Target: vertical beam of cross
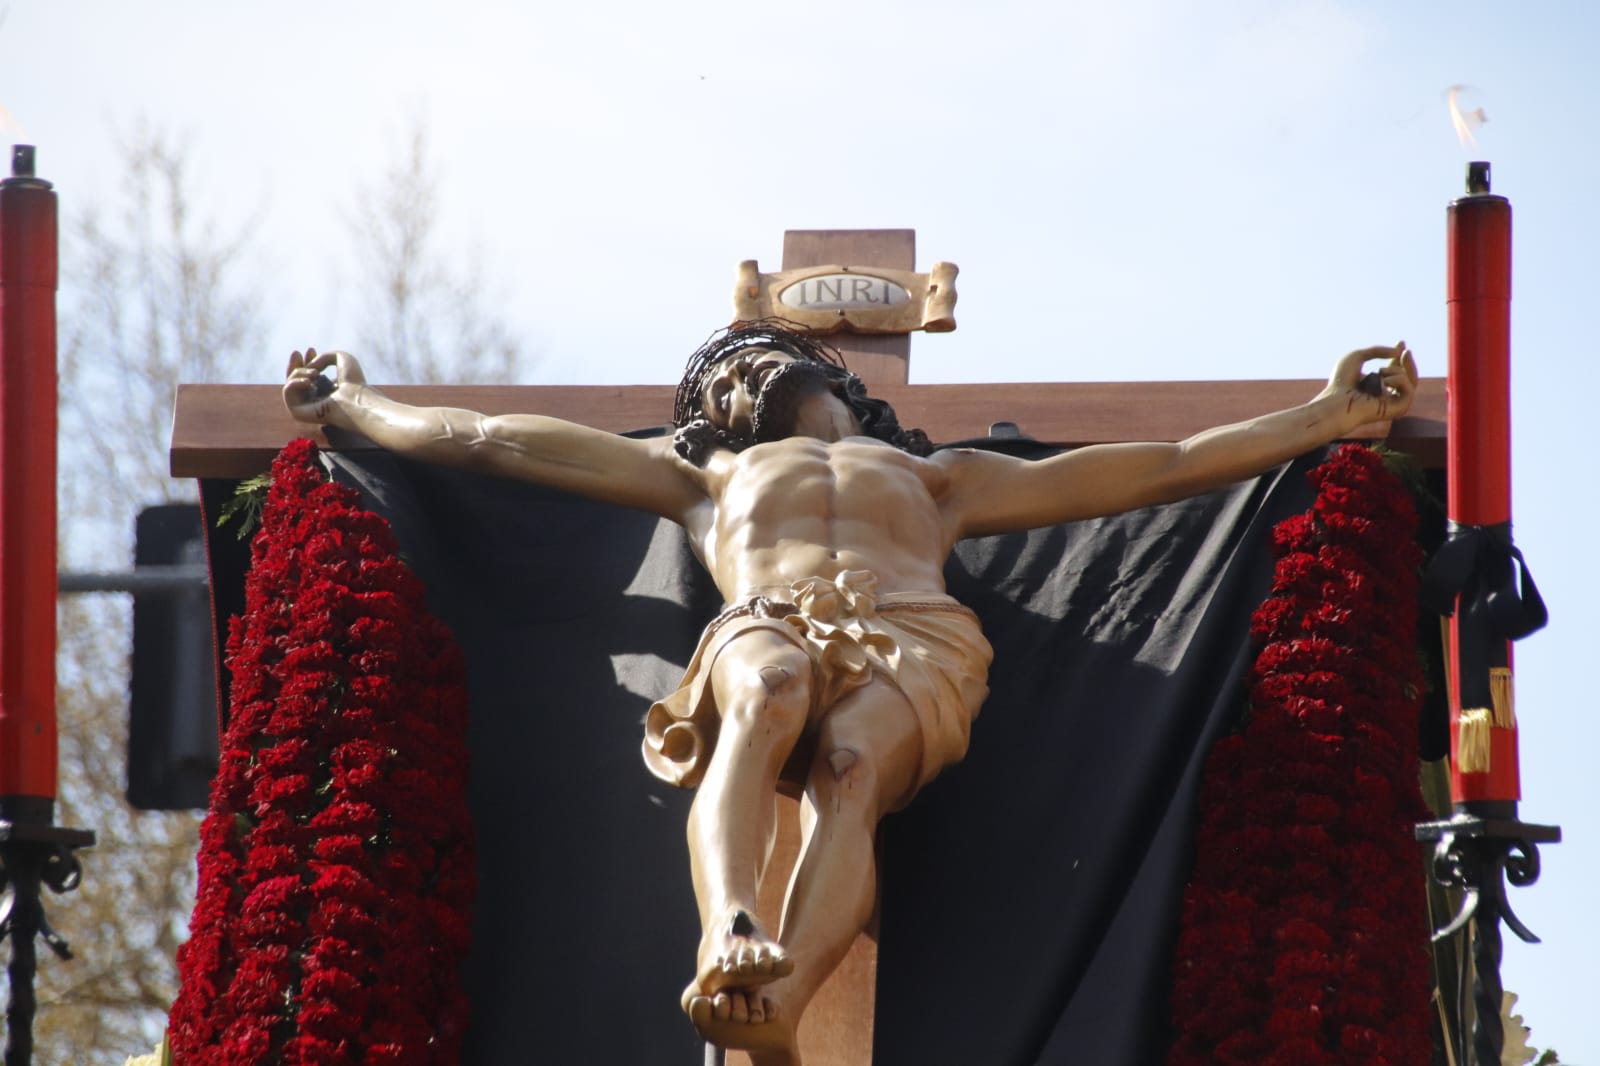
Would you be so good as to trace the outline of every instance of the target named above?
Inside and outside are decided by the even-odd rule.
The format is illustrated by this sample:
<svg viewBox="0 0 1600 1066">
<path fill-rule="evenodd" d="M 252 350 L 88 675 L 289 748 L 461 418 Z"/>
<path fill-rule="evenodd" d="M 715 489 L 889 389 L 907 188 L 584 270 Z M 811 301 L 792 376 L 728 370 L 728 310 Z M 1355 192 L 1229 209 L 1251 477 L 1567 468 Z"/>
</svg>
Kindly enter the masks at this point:
<svg viewBox="0 0 1600 1066">
<path fill-rule="evenodd" d="M 877 917 L 875 913 L 868 930 L 856 940 L 846 957 L 818 993 L 806 1013 L 800 1036 L 802 1058 L 807 1066 L 871 1066 L 877 965 Z M 915 230 L 806 230 L 785 232 L 782 270 L 834 265 L 915 271 Z M 910 335 L 867 336 L 845 332 L 826 338 L 841 351 L 848 365 L 870 387 L 908 382 Z M 790 869 L 799 851 L 797 802 L 780 798 L 778 838 L 758 906 L 770 929 L 777 926 Z M 739 1051 L 727 1055 L 728 1066 L 748 1066 L 749 1058 Z"/>
<path fill-rule="evenodd" d="M 782 265 L 783 270 L 826 265 L 860 266 L 909 271 L 915 270 L 915 231 L 910 229 L 886 230 L 793 230 L 785 232 Z M 908 380 L 910 338 L 908 334 L 876 336 L 841 333 L 828 338 L 843 353 L 850 368 L 870 387 L 886 384 L 905 384 Z"/>
</svg>

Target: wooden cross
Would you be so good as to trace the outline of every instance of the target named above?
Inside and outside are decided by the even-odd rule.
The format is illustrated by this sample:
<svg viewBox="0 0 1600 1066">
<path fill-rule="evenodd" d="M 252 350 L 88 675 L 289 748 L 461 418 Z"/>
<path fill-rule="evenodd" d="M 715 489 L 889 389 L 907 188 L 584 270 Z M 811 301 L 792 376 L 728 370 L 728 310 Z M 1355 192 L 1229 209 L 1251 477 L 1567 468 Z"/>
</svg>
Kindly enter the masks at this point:
<svg viewBox="0 0 1600 1066">
<path fill-rule="evenodd" d="M 830 337 L 873 394 L 893 404 L 904 426 L 920 426 L 937 442 L 986 437 L 993 421 L 1003 419 L 1040 442 L 1063 447 L 1122 441 L 1175 441 L 1210 427 L 1301 404 L 1324 384 L 1316 380 L 1067 384 L 909 385 L 909 335 L 864 336 L 845 333 Z M 320 434 L 286 414 L 278 386 L 180 385 L 169 460 L 176 477 L 240 479 L 261 473 L 288 439 Z M 470 408 L 490 414 L 546 413 L 618 433 L 669 420 L 675 386 L 385 386 L 385 392 L 406 403 Z M 869 1066 L 872 1054 L 876 953 L 876 918 L 808 1009 L 800 1037 L 806 1066 Z M 913 230 L 790 231 L 785 234 L 782 270 L 839 264 L 907 272 L 915 269 L 915 235 Z M 1364 427 L 1362 438 L 1386 440 L 1431 468 L 1444 466 L 1445 396 L 1443 379 L 1426 379 L 1405 419 Z M 795 803 L 785 798 L 780 818 L 780 836 L 759 906 L 770 928 L 777 927 L 787 872 L 799 850 Z M 748 1066 L 748 1057 L 737 1051 L 728 1055 L 730 1066 Z"/>
<path fill-rule="evenodd" d="M 894 405 L 903 425 L 923 427 L 935 442 L 984 437 L 995 418 L 1017 423 L 1023 433 L 1045 443 L 1065 447 L 1120 441 L 1175 441 L 1208 428 L 1303 403 L 1323 385 L 1322 380 L 1294 380 L 1089 383 L 907 384 L 908 337 L 833 337 L 874 393 Z M 174 477 L 238 479 L 263 472 L 284 443 L 300 435 L 322 436 L 289 416 L 282 405 L 280 384 L 262 385 L 179 385 L 169 465 Z M 465 407 L 489 414 L 548 413 L 617 433 L 669 421 L 675 386 L 503 386 L 385 386 L 385 392 L 406 403 Z M 784 268 L 830 261 L 894 267 L 913 262 L 914 230 L 881 231 L 789 231 L 785 236 Z M 1443 378 L 1425 378 L 1409 415 L 1390 426 L 1380 423 L 1363 428 L 1362 439 L 1383 439 L 1433 469 L 1444 466 L 1445 398 Z"/>
</svg>

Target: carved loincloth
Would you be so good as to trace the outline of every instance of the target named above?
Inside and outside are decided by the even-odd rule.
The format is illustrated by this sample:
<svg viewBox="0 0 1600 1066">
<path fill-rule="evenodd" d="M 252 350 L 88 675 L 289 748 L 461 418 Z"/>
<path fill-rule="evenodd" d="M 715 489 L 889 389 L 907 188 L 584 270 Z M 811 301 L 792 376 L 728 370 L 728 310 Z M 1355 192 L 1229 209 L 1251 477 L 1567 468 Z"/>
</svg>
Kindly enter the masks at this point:
<svg viewBox="0 0 1600 1066">
<path fill-rule="evenodd" d="M 813 665 L 812 708 L 807 733 L 844 697 L 877 675 L 903 692 L 918 718 L 923 743 L 918 788 L 966 754 L 972 724 L 988 691 L 985 677 L 993 654 L 973 612 L 943 593 L 874 593 L 875 576 L 867 571 L 846 571 L 834 580 L 812 578 L 794 583 L 775 597 L 759 596 L 725 610 L 705 628 L 678 690 L 651 706 L 645 721 L 644 758 L 653 774 L 671 784 L 692 788 L 698 784 L 714 749 L 721 722 L 710 683 L 713 664 L 721 650 L 744 634 L 759 630 L 775 632 L 807 652 Z M 807 767 L 793 760 L 784 769 L 785 781 L 802 784 Z"/>
</svg>

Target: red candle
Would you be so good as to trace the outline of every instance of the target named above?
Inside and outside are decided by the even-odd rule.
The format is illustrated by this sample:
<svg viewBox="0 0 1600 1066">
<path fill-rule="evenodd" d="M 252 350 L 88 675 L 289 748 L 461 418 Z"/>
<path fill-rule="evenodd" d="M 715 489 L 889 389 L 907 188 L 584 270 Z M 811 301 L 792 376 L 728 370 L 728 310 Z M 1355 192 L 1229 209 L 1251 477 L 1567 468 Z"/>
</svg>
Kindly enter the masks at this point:
<svg viewBox="0 0 1600 1066">
<path fill-rule="evenodd" d="M 1471 163 L 1468 172 L 1468 194 L 1450 203 L 1447 214 L 1448 398 L 1448 511 L 1456 536 L 1468 529 L 1503 530 L 1509 547 L 1511 509 L 1510 388 L 1510 325 L 1512 213 L 1508 199 L 1489 192 L 1489 164 Z M 1450 625 L 1452 785 L 1454 802 L 1515 801 L 1520 798 L 1517 738 L 1512 696 L 1510 639 L 1473 633 L 1473 607 L 1468 601 L 1487 592 L 1481 566 L 1477 583 L 1462 590 Z M 1479 560 L 1484 560 L 1486 538 L 1479 542 Z"/>
<path fill-rule="evenodd" d="M 0 819 L 49 823 L 58 778 L 55 703 L 56 603 L 56 479 L 57 391 L 55 298 L 58 272 L 57 200 L 49 184 L 34 177 L 32 146 L 14 147 L 12 176 L 0 182 Z"/>
</svg>

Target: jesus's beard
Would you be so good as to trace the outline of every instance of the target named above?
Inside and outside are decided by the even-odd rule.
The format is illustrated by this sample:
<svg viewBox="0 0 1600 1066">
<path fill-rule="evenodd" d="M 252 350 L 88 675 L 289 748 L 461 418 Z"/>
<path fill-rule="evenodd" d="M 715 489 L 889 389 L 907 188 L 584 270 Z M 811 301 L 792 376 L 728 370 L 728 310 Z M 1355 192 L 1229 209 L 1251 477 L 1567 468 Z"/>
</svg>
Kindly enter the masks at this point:
<svg viewBox="0 0 1600 1066">
<path fill-rule="evenodd" d="M 761 381 L 751 419 L 752 436 L 757 443 L 785 439 L 793 434 L 802 401 L 808 396 L 831 390 L 835 377 L 826 365 L 810 361 L 795 361 L 781 366 L 765 374 Z"/>
</svg>

